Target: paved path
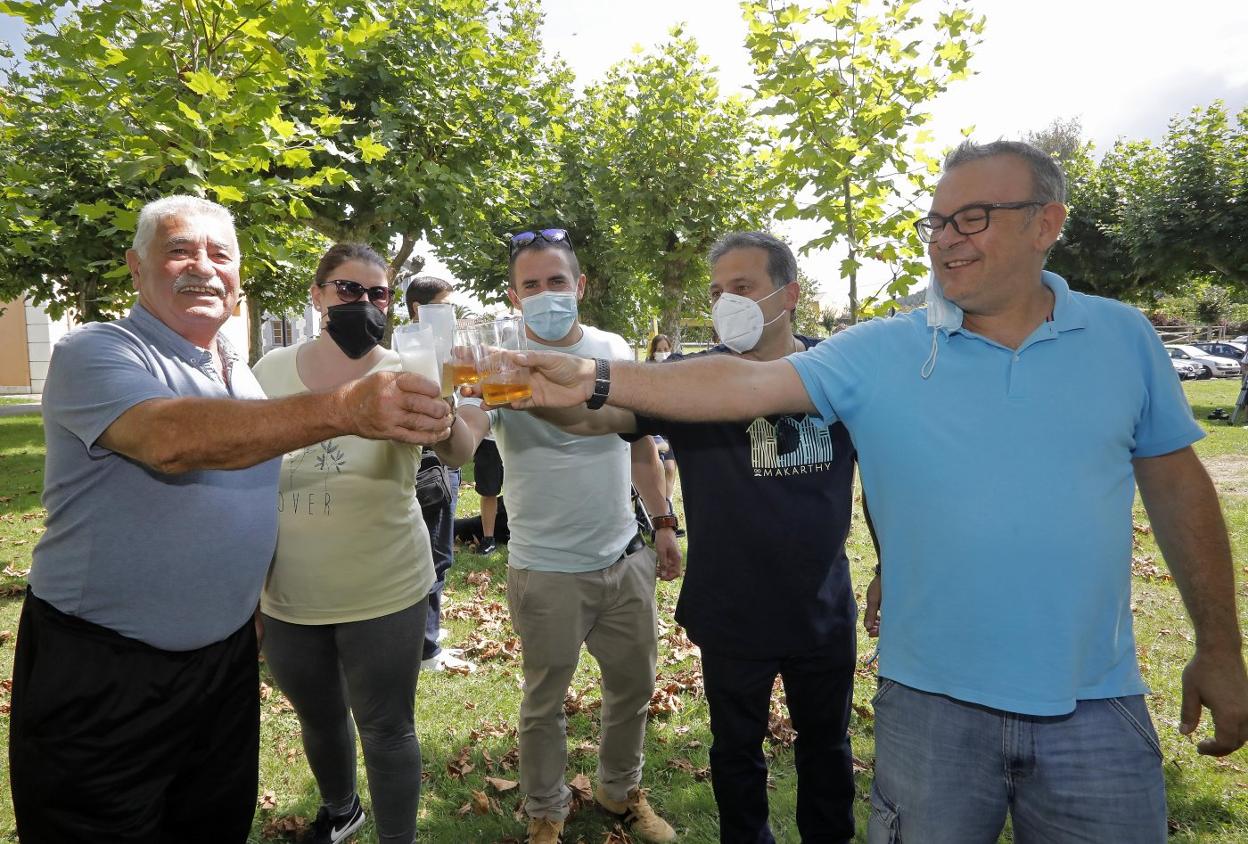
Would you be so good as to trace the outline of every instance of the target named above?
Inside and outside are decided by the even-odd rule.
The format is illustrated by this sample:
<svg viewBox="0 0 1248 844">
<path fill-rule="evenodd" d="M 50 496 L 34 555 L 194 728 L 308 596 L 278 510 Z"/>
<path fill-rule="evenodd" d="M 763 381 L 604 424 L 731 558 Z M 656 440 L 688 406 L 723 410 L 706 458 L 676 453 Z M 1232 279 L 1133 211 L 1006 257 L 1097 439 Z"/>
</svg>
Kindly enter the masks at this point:
<svg viewBox="0 0 1248 844">
<path fill-rule="evenodd" d="M 37 413 L 41 413 L 41 405 L 37 402 L 13 404 L 0 404 L 0 416 L 10 416 Z"/>
</svg>

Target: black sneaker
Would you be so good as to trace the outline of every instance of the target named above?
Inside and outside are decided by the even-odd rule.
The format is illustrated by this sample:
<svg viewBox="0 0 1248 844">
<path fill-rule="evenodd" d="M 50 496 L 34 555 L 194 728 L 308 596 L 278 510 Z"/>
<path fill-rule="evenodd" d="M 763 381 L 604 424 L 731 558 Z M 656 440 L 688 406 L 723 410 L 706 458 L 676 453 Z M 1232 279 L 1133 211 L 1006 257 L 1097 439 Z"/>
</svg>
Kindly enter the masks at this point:
<svg viewBox="0 0 1248 844">
<path fill-rule="evenodd" d="M 476 553 L 479 555 L 487 555 L 497 551 L 497 544 L 493 538 L 489 538 L 487 539 L 483 539 L 477 549 Z"/>
<path fill-rule="evenodd" d="M 346 840 L 363 825 L 366 817 L 357 794 L 352 810 L 343 815 L 331 816 L 327 807 L 322 805 L 308 831 L 301 840 L 302 844 L 337 844 Z"/>
</svg>

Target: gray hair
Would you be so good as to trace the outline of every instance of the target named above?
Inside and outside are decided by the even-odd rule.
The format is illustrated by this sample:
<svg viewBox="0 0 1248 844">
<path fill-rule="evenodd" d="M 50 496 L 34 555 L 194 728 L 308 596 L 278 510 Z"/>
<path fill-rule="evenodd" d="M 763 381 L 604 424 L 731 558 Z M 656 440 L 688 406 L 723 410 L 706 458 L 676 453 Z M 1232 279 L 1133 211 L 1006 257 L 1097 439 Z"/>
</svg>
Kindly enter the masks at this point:
<svg viewBox="0 0 1248 844">
<path fill-rule="evenodd" d="M 198 197 L 187 195 L 173 195 L 149 202 L 140 210 L 134 236 L 133 250 L 144 256 L 159 225 L 166 220 L 175 217 L 209 216 L 218 218 L 229 224 L 233 233 L 234 219 L 229 210 L 218 204 Z"/>
<path fill-rule="evenodd" d="M 1064 174 L 1058 162 L 1052 157 L 1041 150 L 1025 142 L 1000 140 L 981 145 L 968 140 L 963 142 L 948 154 L 944 162 L 944 171 L 948 171 L 967 163 L 996 156 L 1009 155 L 1022 159 L 1030 168 L 1032 179 L 1032 198 L 1046 203 L 1055 202 L 1064 204 L 1066 195 Z"/>
<path fill-rule="evenodd" d="M 767 233 L 750 231 L 739 231 L 729 233 L 719 238 L 711 248 L 708 254 L 708 262 L 713 265 L 728 252 L 738 249 L 747 248 L 761 249 L 767 252 L 767 273 L 776 289 L 797 281 L 798 271 L 796 260 L 792 251 L 786 243 Z"/>
</svg>

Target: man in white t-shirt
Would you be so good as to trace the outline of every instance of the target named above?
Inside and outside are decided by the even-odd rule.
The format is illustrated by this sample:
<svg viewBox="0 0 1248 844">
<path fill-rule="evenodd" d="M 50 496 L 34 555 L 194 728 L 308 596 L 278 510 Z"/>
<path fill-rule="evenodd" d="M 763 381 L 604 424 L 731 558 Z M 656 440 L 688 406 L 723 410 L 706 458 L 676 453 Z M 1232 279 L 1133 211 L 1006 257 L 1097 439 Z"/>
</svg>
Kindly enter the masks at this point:
<svg viewBox="0 0 1248 844">
<path fill-rule="evenodd" d="M 640 787 L 646 720 L 656 672 L 657 644 L 656 576 L 671 580 L 680 574 L 681 559 L 673 525 L 657 528 L 655 552 L 642 543 L 630 498 L 630 475 L 650 513 L 667 514 L 663 473 L 653 442 L 648 437 L 630 445 L 616 437 L 584 437 L 567 434 L 527 413 L 497 408 L 487 412 L 505 467 L 510 532 L 508 597 L 513 624 L 521 639 L 525 686 L 519 721 L 521 788 L 527 793 L 528 840 L 534 844 L 554 844 L 561 836 L 573 795 L 565 782 L 566 730 L 563 704 L 584 643 L 600 664 L 602 679 L 601 731 L 596 799 L 605 810 L 623 819 L 642 841 L 674 841 L 674 829 L 653 811 Z M 529 347 L 592 358 L 633 359 L 632 351 L 622 337 L 579 323 L 577 306 L 587 285 L 564 229 L 543 229 L 512 237 L 508 297 L 524 315 Z M 475 408 L 462 407 L 466 422 L 482 425 Z"/>
</svg>

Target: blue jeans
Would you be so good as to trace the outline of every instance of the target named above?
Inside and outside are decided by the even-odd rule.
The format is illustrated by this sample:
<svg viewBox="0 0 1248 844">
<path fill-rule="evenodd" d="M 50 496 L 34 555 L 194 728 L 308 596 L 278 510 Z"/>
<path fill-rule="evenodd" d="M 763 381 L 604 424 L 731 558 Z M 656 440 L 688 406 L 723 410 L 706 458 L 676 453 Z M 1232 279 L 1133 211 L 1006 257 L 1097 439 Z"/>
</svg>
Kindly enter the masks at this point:
<svg viewBox="0 0 1248 844">
<path fill-rule="evenodd" d="M 868 841 L 874 844 L 996 843 L 1008 813 L 1012 813 L 1015 842 L 1131 842 L 1135 844 L 1163 844 L 1167 839 L 1167 817 L 1161 752 L 1142 696 L 1077 701 L 1074 712 L 1059 716 L 1027 716 L 994 709 L 916 690 L 882 677 L 875 698 L 876 763 Z"/>
</svg>

